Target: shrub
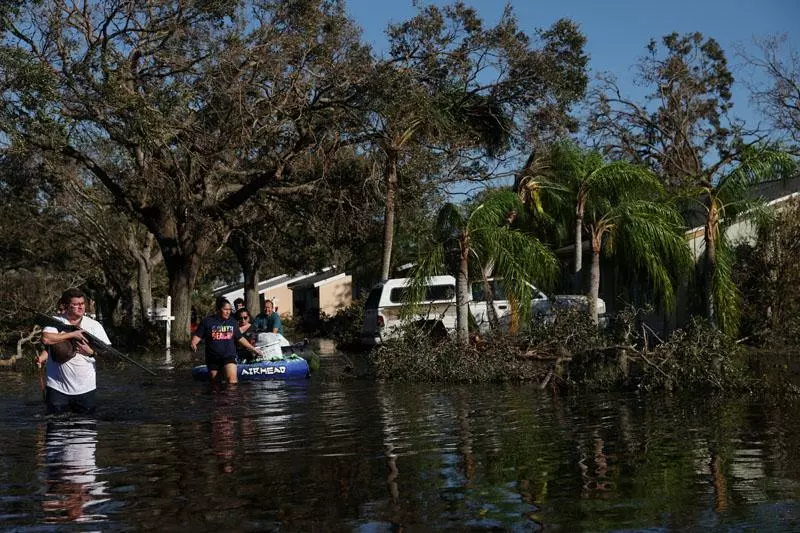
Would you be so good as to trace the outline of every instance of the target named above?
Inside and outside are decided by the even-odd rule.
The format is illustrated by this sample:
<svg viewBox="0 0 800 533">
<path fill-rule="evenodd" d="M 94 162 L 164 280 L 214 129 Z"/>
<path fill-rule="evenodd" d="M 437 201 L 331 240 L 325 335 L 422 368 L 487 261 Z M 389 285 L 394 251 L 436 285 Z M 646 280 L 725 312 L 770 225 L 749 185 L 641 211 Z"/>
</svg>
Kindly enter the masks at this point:
<svg viewBox="0 0 800 533">
<path fill-rule="evenodd" d="M 800 344 L 800 270 L 797 266 L 800 261 L 800 201 L 794 200 L 780 211 L 774 221 L 763 228 L 755 247 L 743 245 L 737 249 L 737 262 L 734 271 L 735 283 L 742 293 L 742 335 L 752 344 L 758 346 L 779 346 Z"/>
<path fill-rule="evenodd" d="M 364 299 L 356 299 L 348 307 L 338 311 L 335 315 L 332 316 L 322 312 L 318 330 L 320 336 L 332 339 L 338 347 L 359 345 L 360 339 L 360 334 L 364 319 Z"/>
<path fill-rule="evenodd" d="M 642 375 L 637 381 L 637 387 L 647 390 L 658 389 L 701 389 L 734 390 L 746 388 L 752 384 L 746 373 L 746 369 L 735 341 L 703 320 L 694 319 L 685 329 L 677 330 L 663 343 L 655 347 L 653 351 L 643 355 Z"/>
<path fill-rule="evenodd" d="M 379 379 L 390 379 L 404 381 L 468 383 L 542 380 L 549 371 L 540 362 L 520 357 L 520 351 L 513 339 L 505 336 L 490 336 L 485 341 L 475 344 L 464 345 L 451 338 L 435 341 L 417 331 L 409 330 L 399 338 L 388 341 L 374 350 L 370 355 L 375 375 Z"/>
</svg>

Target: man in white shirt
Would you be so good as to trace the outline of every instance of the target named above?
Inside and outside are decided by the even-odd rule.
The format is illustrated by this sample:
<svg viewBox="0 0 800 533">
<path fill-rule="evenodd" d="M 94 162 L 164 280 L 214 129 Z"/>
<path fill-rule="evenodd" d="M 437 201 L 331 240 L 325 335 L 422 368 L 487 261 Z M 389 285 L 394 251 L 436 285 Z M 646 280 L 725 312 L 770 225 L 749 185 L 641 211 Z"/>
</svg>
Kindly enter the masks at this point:
<svg viewBox="0 0 800 533">
<path fill-rule="evenodd" d="M 81 331 L 84 330 L 106 343 L 110 342 L 103 327 L 100 323 L 85 315 L 85 295 L 78 289 L 69 289 L 61 296 L 66 310 L 55 318 L 63 322 L 81 328 L 75 331 L 59 332 L 55 327 L 45 327 L 42 342 L 50 348 L 51 354 L 47 360 L 47 383 L 45 396 L 48 414 L 58 414 L 70 411 L 82 414 L 91 414 L 96 409 L 96 378 L 94 352 Z M 53 346 L 60 344 L 58 358 Z M 71 343 L 71 348 L 63 343 Z"/>
</svg>

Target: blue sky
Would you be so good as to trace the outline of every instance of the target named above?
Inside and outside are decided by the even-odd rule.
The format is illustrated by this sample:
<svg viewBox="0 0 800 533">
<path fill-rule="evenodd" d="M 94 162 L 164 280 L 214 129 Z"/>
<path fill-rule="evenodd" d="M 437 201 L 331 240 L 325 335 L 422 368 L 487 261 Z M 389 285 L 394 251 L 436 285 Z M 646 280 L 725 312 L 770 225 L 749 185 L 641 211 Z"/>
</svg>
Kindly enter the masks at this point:
<svg viewBox="0 0 800 533">
<path fill-rule="evenodd" d="M 793 49 L 800 49 L 800 0 L 674 0 L 668 1 L 636 0 L 563 0 L 559 1 L 525 0 L 511 0 L 511 4 L 523 30 L 531 34 L 538 28 L 546 28 L 559 18 L 568 17 L 577 22 L 588 39 L 587 50 L 590 55 L 590 67 L 593 72 L 607 71 L 614 74 L 622 87 L 630 89 L 630 96 L 639 94 L 633 86 L 633 66 L 644 53 L 649 40 L 675 31 L 681 33 L 698 31 L 717 40 L 724 49 L 738 81 L 749 74 L 737 68 L 734 45 L 738 44 L 753 49 L 753 37 L 762 37 L 773 34 L 787 33 Z M 380 51 L 385 45 L 384 29 L 391 22 L 401 22 L 417 13 L 410 0 L 346 0 L 347 10 L 363 28 L 365 39 Z M 747 91 L 738 82 L 734 89 L 734 115 L 754 126 L 759 117 L 749 107 Z M 487 23 L 492 24 L 498 20 L 505 4 L 502 0 L 473 0 L 464 2 L 476 8 Z M 450 2 L 419 0 L 421 5 L 443 5 Z"/>
</svg>

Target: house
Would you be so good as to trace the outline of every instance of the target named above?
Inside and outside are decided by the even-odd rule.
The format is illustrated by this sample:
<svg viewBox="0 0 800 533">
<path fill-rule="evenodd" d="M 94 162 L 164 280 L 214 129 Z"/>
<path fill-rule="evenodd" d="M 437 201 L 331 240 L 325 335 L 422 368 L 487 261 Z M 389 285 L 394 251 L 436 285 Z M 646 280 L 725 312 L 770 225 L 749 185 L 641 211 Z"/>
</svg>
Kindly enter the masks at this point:
<svg viewBox="0 0 800 533">
<path fill-rule="evenodd" d="M 318 322 L 323 314 L 333 316 L 339 311 L 348 307 L 352 302 L 353 287 L 352 276 L 343 273 L 337 273 L 332 268 L 317 274 L 292 282 L 289 286 L 293 295 L 294 318 L 300 318 L 310 325 Z"/>
<path fill-rule="evenodd" d="M 292 275 L 282 274 L 258 283 L 259 309 L 263 309 L 264 300 L 268 299 L 272 300 L 276 311 L 283 317 L 302 318 L 312 323 L 318 321 L 322 313 L 333 315 L 352 304 L 352 276 L 337 272 L 335 267 L 327 267 L 318 272 L 304 273 Z M 214 292 L 215 296 L 222 296 L 232 302 L 237 298 L 244 298 L 243 282 L 218 288 Z"/>
<path fill-rule="evenodd" d="M 310 276 L 314 276 L 315 272 L 310 274 L 299 274 L 291 276 L 286 274 L 282 274 L 260 282 L 257 288 L 259 296 L 258 311 L 262 310 L 265 299 L 272 300 L 276 310 L 280 315 L 285 317 L 294 315 L 293 300 L 293 296 L 289 284 L 303 279 Z M 218 288 L 214 292 L 215 296 L 220 296 L 224 297 L 231 302 L 238 298 L 244 298 L 244 288 L 243 283 L 239 283 Z"/>
</svg>

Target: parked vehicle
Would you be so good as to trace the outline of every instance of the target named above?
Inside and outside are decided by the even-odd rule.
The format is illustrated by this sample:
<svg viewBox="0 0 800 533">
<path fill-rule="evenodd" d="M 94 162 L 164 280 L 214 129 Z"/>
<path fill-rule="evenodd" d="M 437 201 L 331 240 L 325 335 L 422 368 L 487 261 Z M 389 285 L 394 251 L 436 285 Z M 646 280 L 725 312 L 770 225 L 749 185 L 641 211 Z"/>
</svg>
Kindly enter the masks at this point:
<svg viewBox="0 0 800 533">
<path fill-rule="evenodd" d="M 405 302 L 406 289 L 410 282 L 409 278 L 390 279 L 375 286 L 370 292 L 365 303 L 364 320 L 361 333 L 361 343 L 367 345 L 375 345 L 398 334 L 401 326 L 405 323 L 424 328 L 433 335 L 452 335 L 456 330 L 455 278 L 451 276 L 434 276 L 429 279 L 425 297 L 418 305 L 415 314 L 404 321 L 400 318 L 401 309 Z M 588 306 L 588 297 L 580 295 L 558 295 L 550 298 L 534 286 L 530 285 L 533 291 L 532 314 L 534 320 L 553 321 L 555 311 L 560 308 L 577 307 L 585 310 Z M 469 309 L 479 331 L 486 333 L 491 329 L 486 288 L 483 281 L 472 282 Z M 501 329 L 509 327 L 511 306 L 506 296 L 502 280 L 489 279 L 489 286 L 492 292 L 492 303 Z M 602 300 L 598 300 L 598 313 L 601 319 L 601 325 L 605 324 L 606 305 Z"/>
</svg>

